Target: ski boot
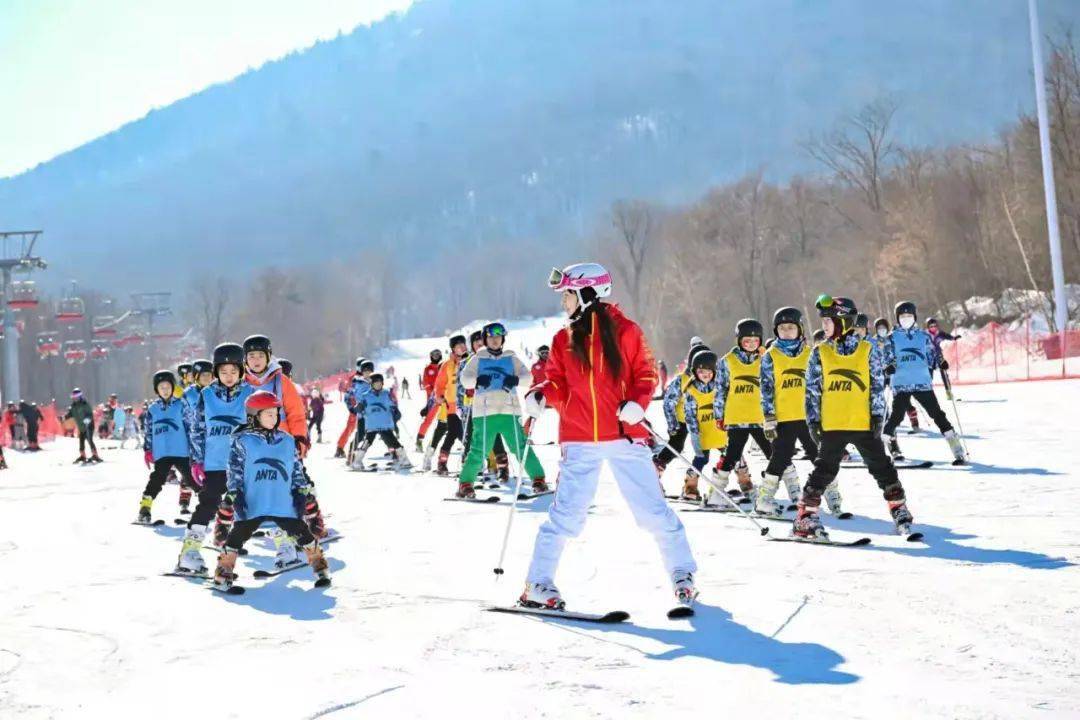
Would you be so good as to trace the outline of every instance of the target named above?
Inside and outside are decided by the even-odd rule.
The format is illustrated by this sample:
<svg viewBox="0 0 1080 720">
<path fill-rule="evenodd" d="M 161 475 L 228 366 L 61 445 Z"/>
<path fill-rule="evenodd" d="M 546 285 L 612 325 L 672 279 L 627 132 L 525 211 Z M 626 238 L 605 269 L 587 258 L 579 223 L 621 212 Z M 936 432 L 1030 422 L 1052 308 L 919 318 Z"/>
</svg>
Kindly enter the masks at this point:
<svg viewBox="0 0 1080 720">
<path fill-rule="evenodd" d="M 538 608 L 554 610 L 565 610 L 565 603 L 558 590 L 553 583 L 531 583 L 527 582 L 524 591 L 519 599 L 518 604 L 528 608 Z"/>
<path fill-rule="evenodd" d="M 367 443 L 362 443 L 354 449 L 350 463 L 351 470 L 364 470 L 364 461 L 369 447 Z"/>
<path fill-rule="evenodd" d="M 404 471 L 406 472 L 411 470 L 413 466 L 404 448 L 399 448 L 394 451 L 394 460 L 392 466 L 394 470 L 400 472 Z"/>
<path fill-rule="evenodd" d="M 80 454 L 81 455 L 72 462 L 76 465 L 86 464 L 88 461 L 84 454 Z"/>
<path fill-rule="evenodd" d="M 811 539 L 827 539 L 828 536 L 818 516 L 821 499 L 821 494 L 808 488 L 799 504 L 797 516 L 793 525 L 792 534 L 796 537 Z"/>
<path fill-rule="evenodd" d="M 508 455 L 505 453 L 498 453 L 496 456 L 496 475 L 499 483 L 505 485 L 510 483 L 510 475 Z"/>
<path fill-rule="evenodd" d="M 780 477 L 764 473 L 762 483 L 758 486 L 754 504 L 754 512 L 760 515 L 777 516 L 782 515 L 783 509 L 775 502 L 775 498 L 780 482 Z"/>
<path fill-rule="evenodd" d="M 103 461 L 96 452 L 90 457 L 90 458 L 87 462 L 91 464 L 95 464 L 102 463 Z"/>
<path fill-rule="evenodd" d="M 424 438 L 421 436 L 416 438 L 415 448 L 417 453 L 424 453 Z"/>
<path fill-rule="evenodd" d="M 192 495 L 192 491 L 190 487 L 181 487 L 179 495 L 179 513 L 182 515 L 188 515 L 192 513 L 189 508 Z"/>
<path fill-rule="evenodd" d="M 903 461 L 904 457 L 899 447 L 899 445 L 895 435 L 883 435 L 882 437 L 886 440 L 889 453 L 893 461 Z"/>
<path fill-rule="evenodd" d="M 793 464 L 789 464 L 782 474 L 780 479 L 784 483 L 790 503 L 793 506 L 797 506 L 802 494 L 801 485 L 799 481 L 798 473 Z M 797 509 L 796 507 L 792 507 L 788 509 Z"/>
<path fill-rule="evenodd" d="M 703 496 L 701 503 L 703 507 L 725 507 L 729 504 L 716 489 L 710 484 Z M 717 487 L 726 487 L 730 472 L 718 469 L 714 471 L 714 481 Z"/>
<path fill-rule="evenodd" d="M 274 566 L 278 569 L 282 569 L 296 564 L 301 562 L 297 552 L 297 547 L 294 539 L 284 531 L 280 529 L 276 529 L 273 533 L 272 538 L 276 550 Z"/>
<path fill-rule="evenodd" d="M 753 495 L 753 486 L 749 468 L 744 457 L 740 457 L 735 469 L 741 497 L 738 501 L 740 504 L 751 502 Z"/>
<path fill-rule="evenodd" d="M 435 474 L 444 477 L 449 475 L 448 464 L 449 453 L 442 451 L 440 451 L 436 468 Z"/>
<path fill-rule="evenodd" d="M 426 473 L 431 472 L 432 468 L 432 463 L 435 451 L 436 450 L 432 447 L 423 452 L 422 471 Z"/>
<path fill-rule="evenodd" d="M 955 431 L 951 429 L 943 434 L 954 456 L 952 466 L 963 466 L 968 464 L 965 452 L 961 440 Z"/>
<path fill-rule="evenodd" d="M 214 574 L 213 583 L 214 587 L 220 590 L 227 590 L 231 588 L 237 577 L 235 570 L 235 565 L 237 560 L 238 554 L 235 550 L 227 549 L 219 554 L 217 563 Z"/>
<path fill-rule="evenodd" d="M 680 605 L 687 606 L 691 606 L 698 595 L 698 592 L 694 584 L 692 573 L 684 571 L 675 571 L 672 576 L 673 586 L 676 598 Z"/>
<path fill-rule="evenodd" d="M 696 474 L 688 471 L 685 477 L 680 499 L 696 502 L 700 502 L 702 498 L 699 489 L 698 482 L 698 478 Z"/>
<path fill-rule="evenodd" d="M 196 575 L 205 575 L 208 570 L 203 561 L 201 554 L 201 549 L 206 533 L 206 526 L 192 526 L 187 529 L 182 545 L 175 572 Z"/>
<path fill-rule="evenodd" d="M 322 549 L 317 542 L 313 542 L 303 547 L 307 558 L 308 563 L 311 567 L 316 577 L 315 587 L 326 587 L 330 585 L 331 581 L 327 563 Z"/>
<path fill-rule="evenodd" d="M 475 499 L 476 496 L 473 484 L 465 482 L 458 483 L 458 488 L 455 494 L 455 497 L 461 499 Z"/>
<path fill-rule="evenodd" d="M 337 447 L 335 452 L 333 456 L 334 459 L 341 459 L 345 458 L 345 453 L 343 448 Z"/>
<path fill-rule="evenodd" d="M 899 484 L 895 484 L 888 487 L 884 490 L 884 496 L 886 500 L 898 534 L 903 535 L 909 535 L 911 532 L 911 526 L 913 522 L 913 517 L 906 505 L 906 497 L 903 488 Z"/>
<path fill-rule="evenodd" d="M 532 479 L 532 493 L 534 494 L 548 493 L 550 489 L 544 477 L 541 477 Z"/>
<path fill-rule="evenodd" d="M 823 494 L 825 500 L 830 513 L 834 516 L 840 516 L 845 514 L 842 509 L 842 497 L 838 487 L 838 481 L 836 479 L 828 485 Z"/>
<path fill-rule="evenodd" d="M 148 524 L 151 522 L 151 509 L 153 501 L 152 497 L 148 495 L 143 495 L 141 498 L 136 522 Z"/>
<path fill-rule="evenodd" d="M 917 410 L 913 407 L 909 407 L 906 414 L 910 424 L 910 429 L 908 430 L 908 434 L 917 434 L 920 430 Z"/>
</svg>

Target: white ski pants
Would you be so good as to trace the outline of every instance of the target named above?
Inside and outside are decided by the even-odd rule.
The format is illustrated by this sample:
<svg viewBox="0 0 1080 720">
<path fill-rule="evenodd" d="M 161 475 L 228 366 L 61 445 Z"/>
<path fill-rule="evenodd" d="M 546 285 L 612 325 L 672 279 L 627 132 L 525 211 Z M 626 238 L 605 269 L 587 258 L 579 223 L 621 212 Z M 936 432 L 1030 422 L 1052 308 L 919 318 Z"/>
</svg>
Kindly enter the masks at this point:
<svg viewBox="0 0 1080 720">
<path fill-rule="evenodd" d="M 653 534 L 660 551 L 665 568 L 669 574 L 679 571 L 696 572 L 696 568 L 683 525 L 666 501 L 655 471 L 650 450 L 642 444 L 617 440 L 597 443 L 575 442 L 563 443 L 557 491 L 547 519 L 538 531 L 527 579 L 533 583 L 552 583 L 563 550 L 568 539 L 580 535 L 585 525 L 588 509 L 595 495 L 602 466 L 606 460 L 638 526 Z"/>
</svg>

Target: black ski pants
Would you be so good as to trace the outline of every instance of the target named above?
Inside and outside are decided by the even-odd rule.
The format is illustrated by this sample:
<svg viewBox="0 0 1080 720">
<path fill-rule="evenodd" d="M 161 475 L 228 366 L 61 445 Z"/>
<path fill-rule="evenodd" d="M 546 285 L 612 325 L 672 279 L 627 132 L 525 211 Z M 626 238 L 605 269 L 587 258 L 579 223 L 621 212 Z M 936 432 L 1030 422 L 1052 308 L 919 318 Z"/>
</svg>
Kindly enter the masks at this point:
<svg viewBox="0 0 1080 720">
<path fill-rule="evenodd" d="M 80 427 L 79 434 L 79 449 L 80 455 L 84 455 L 86 445 L 88 444 L 91 451 L 92 455 L 97 455 L 97 450 L 94 442 L 92 429 L 88 426 Z"/>
<path fill-rule="evenodd" d="M 940 405 L 933 390 L 926 391 L 906 392 L 895 392 L 891 411 L 884 428 L 883 433 L 887 435 L 894 435 L 896 429 L 911 406 L 912 399 L 918 402 L 932 419 L 939 430 L 943 434 L 954 429 Z"/>
<path fill-rule="evenodd" d="M 887 499 L 898 499 L 903 497 L 903 491 L 897 472 L 880 436 L 870 431 L 827 431 L 822 433 L 818 456 L 805 488 L 819 497 L 838 474 L 843 456 L 848 445 L 854 445 L 863 459 L 869 472 L 883 491 Z"/>
<path fill-rule="evenodd" d="M 803 446 L 808 459 L 815 460 L 818 455 L 818 446 L 814 441 L 805 420 L 777 422 L 776 432 L 778 436 L 772 442 L 772 452 L 765 473 L 779 477 L 792 462 L 795 452 L 796 440 Z"/>
<path fill-rule="evenodd" d="M 758 426 L 727 428 L 728 442 L 721 464 L 721 470 L 728 472 L 734 469 L 742 455 L 748 440 L 752 437 L 757 445 L 768 459 L 772 456 L 772 445 L 765 436 L 763 428 Z"/>
<path fill-rule="evenodd" d="M 684 423 L 677 423 L 675 427 L 669 430 L 669 436 L 668 445 L 676 451 L 681 453 L 688 438 L 688 426 Z M 665 446 L 654 459 L 657 466 L 664 468 L 675 458 L 675 452 Z"/>
<path fill-rule="evenodd" d="M 181 475 L 181 488 L 190 488 L 193 484 L 191 474 L 189 457 L 165 457 L 156 460 L 150 473 L 149 480 L 145 488 L 144 494 L 156 499 L 166 481 L 170 469 L 175 467 Z"/>
<path fill-rule="evenodd" d="M 455 413 L 448 412 L 446 424 L 447 430 L 439 451 L 443 454 L 449 454 L 453 447 L 454 442 L 463 440 L 463 427 L 460 417 Z"/>
<path fill-rule="evenodd" d="M 198 503 L 188 523 L 188 528 L 198 525 L 207 526 L 215 516 L 226 489 L 226 471 L 206 471 L 204 484 L 198 493 Z"/>
<path fill-rule="evenodd" d="M 373 444 L 376 438 L 380 438 L 389 450 L 399 450 L 402 446 L 393 432 L 388 430 L 384 431 L 379 431 L 369 432 L 365 434 L 363 447 L 368 448 Z"/>
</svg>

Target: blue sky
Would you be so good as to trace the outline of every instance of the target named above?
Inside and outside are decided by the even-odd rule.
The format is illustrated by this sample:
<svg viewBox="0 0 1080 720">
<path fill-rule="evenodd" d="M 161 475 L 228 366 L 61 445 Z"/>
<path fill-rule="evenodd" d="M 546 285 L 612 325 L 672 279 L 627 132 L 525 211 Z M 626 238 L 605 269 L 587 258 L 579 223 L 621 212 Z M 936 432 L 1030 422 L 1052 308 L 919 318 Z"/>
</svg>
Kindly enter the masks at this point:
<svg viewBox="0 0 1080 720">
<path fill-rule="evenodd" d="M 165 106 L 217 82 L 228 81 L 247 70 L 296 50 L 407 8 L 413 0 L 49 0 L 0 0 L 0 99 L 0 177 L 14 175 L 139 118 L 155 107 Z"/>
</svg>

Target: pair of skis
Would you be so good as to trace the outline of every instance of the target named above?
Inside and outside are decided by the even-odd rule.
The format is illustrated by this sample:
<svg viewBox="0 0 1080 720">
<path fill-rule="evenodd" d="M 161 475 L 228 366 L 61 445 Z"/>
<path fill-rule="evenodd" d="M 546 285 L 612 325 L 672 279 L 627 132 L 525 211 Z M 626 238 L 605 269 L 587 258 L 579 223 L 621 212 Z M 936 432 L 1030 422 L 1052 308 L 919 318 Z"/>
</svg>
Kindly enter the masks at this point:
<svg viewBox="0 0 1080 720">
<path fill-rule="evenodd" d="M 487 611 L 502 613 L 529 615 L 600 624 L 616 624 L 629 620 L 630 616 L 626 611 L 616 610 L 598 614 L 543 608 L 535 608 L 518 605 L 511 606 L 493 606 L 486 608 Z M 691 605 L 684 605 L 680 604 L 666 613 L 668 619 L 682 619 L 691 617 L 696 613 Z"/>
</svg>

